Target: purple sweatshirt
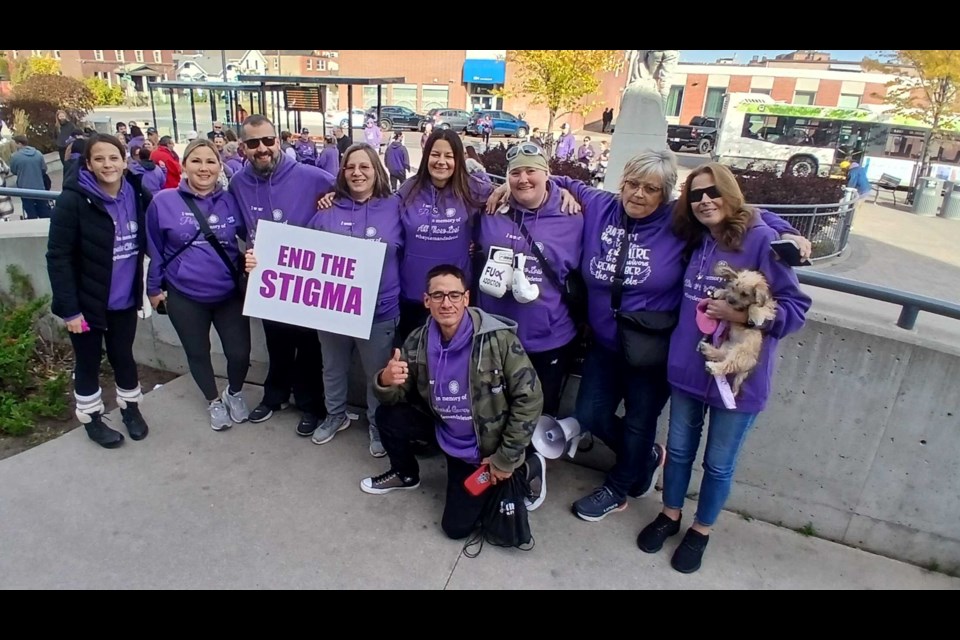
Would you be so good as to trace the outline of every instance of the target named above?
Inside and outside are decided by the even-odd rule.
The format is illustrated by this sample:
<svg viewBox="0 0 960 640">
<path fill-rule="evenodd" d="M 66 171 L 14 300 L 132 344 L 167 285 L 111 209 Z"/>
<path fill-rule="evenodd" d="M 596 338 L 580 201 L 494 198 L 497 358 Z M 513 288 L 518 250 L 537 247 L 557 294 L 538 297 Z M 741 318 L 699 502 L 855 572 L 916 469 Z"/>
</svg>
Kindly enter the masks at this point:
<svg viewBox="0 0 960 640">
<path fill-rule="evenodd" d="M 520 342 L 529 353 L 538 353 L 561 347 L 569 343 L 576 336 L 576 328 L 559 289 L 551 278 L 547 276 L 513 216 L 519 214 L 522 223 L 555 272 L 563 283 L 570 272 L 579 268 L 583 240 L 584 218 L 578 215 L 568 215 L 561 212 L 561 194 L 557 185 L 548 184 L 548 199 L 537 211 L 526 210 L 511 200 L 514 211 L 509 214 L 483 215 L 479 216 L 478 250 L 487 257 L 491 248 L 509 249 L 515 255 L 522 252 L 526 257 L 525 274 L 530 282 L 539 286 L 539 298 L 528 303 L 519 303 L 509 291 L 500 299 L 477 291 L 477 306 L 490 313 L 507 317 L 517 322 Z"/>
<path fill-rule="evenodd" d="M 778 234 L 756 216 L 746 231 L 741 249 L 737 251 L 723 250 L 708 234 L 692 257 L 685 274 L 679 323 L 671 338 L 668 366 L 668 380 L 673 387 L 713 407 L 723 409 L 724 405 L 714 380 L 705 370 L 703 356 L 697 352 L 697 344 L 703 337 L 696 324 L 697 303 L 715 289 L 725 287 L 723 279 L 713 274 L 715 265 L 722 260 L 736 270 L 747 269 L 758 270 L 765 275 L 777 304 L 776 318 L 760 328 L 764 336 L 759 364 L 746 379 L 736 399 L 738 412 L 758 413 L 764 409 L 771 387 L 776 350 L 779 339 L 800 329 L 805 321 L 805 315 L 811 304 L 811 299 L 801 291 L 794 270 L 778 260 L 770 247 L 770 242 L 779 238 Z"/>
<path fill-rule="evenodd" d="M 565 160 L 572 159 L 575 149 L 576 144 L 574 135 L 571 133 L 560 135 L 556 149 L 555 157 Z"/>
<path fill-rule="evenodd" d="M 316 162 L 316 166 L 326 171 L 333 176 L 336 176 L 339 171 L 340 164 L 339 151 L 335 144 L 324 146 Z"/>
<path fill-rule="evenodd" d="M 410 168 L 408 151 L 402 143 L 398 141 L 393 141 L 387 148 L 384 155 L 384 160 L 387 171 L 390 175 L 397 176 L 405 180 L 407 172 Z"/>
<path fill-rule="evenodd" d="M 268 220 L 305 228 L 317 212 L 317 201 L 320 196 L 335 191 L 334 177 L 325 171 L 313 166 L 291 160 L 281 153 L 276 169 L 269 177 L 262 177 L 254 171 L 253 164 L 248 162 L 240 172 L 234 175 L 230 183 L 230 192 L 235 196 L 242 212 L 250 243 L 255 243 L 256 226 L 259 220 Z"/>
<path fill-rule="evenodd" d="M 236 285 L 228 268 L 212 246 L 201 233 L 188 249 L 184 250 L 161 271 L 161 266 L 196 235 L 199 227 L 192 212 L 182 196 L 192 199 L 202 213 L 206 214 L 208 224 L 232 260 L 239 266 L 240 254 L 236 237 L 246 238 L 246 228 L 238 205 L 234 196 L 219 187 L 208 196 L 198 196 L 192 193 L 184 180 L 179 188 L 164 190 L 156 195 L 147 211 L 147 228 L 148 250 L 151 259 L 147 279 L 147 291 L 150 296 L 160 294 L 162 280 L 189 299 L 204 303 L 216 303 L 227 299 L 235 293 Z"/>
<path fill-rule="evenodd" d="M 224 161 L 225 165 L 230 168 L 231 172 L 231 177 L 237 174 L 243 170 L 244 164 L 242 160 L 239 157 L 235 156 Z"/>
<path fill-rule="evenodd" d="M 469 181 L 470 189 L 479 206 L 469 205 L 456 196 L 450 183 L 439 191 L 429 180 L 415 195 L 409 196 L 413 188 L 415 177 L 408 180 L 398 189 L 402 199 L 401 218 L 405 234 L 405 248 L 400 267 L 402 299 L 420 302 L 426 286 L 426 274 L 432 267 L 446 263 L 456 265 L 467 273 L 469 283 L 471 270 L 469 247 L 472 239 L 471 225 L 480 208 L 493 190 L 492 185 L 471 177 Z"/>
<path fill-rule="evenodd" d="M 141 161 L 129 163 L 128 168 L 133 174 L 142 176 L 142 185 L 151 195 L 155 195 L 164 188 L 164 184 L 166 180 L 167 172 L 166 168 L 158 165 L 149 160 L 145 161 Z"/>
<path fill-rule="evenodd" d="M 623 228 L 624 211 L 619 194 L 590 187 L 581 181 L 555 175 L 551 180 L 570 191 L 582 206 L 584 223 L 581 271 L 587 285 L 588 297 L 588 321 L 598 344 L 611 351 L 619 351 L 615 318 L 611 306 L 612 286 Z M 629 247 L 621 307 L 623 311 L 670 311 L 679 308 L 682 291 L 682 278 L 686 266 L 683 260 L 685 243 L 672 232 L 673 201 L 662 205 L 648 217 L 640 220 L 627 219 L 630 227 Z M 775 214 L 762 211 L 763 220 L 780 233 L 799 233 Z"/>
<path fill-rule="evenodd" d="M 91 195 L 101 201 L 114 223 L 115 229 L 112 274 L 107 309 L 111 311 L 125 310 L 134 307 L 134 281 L 136 277 L 139 252 L 137 237 L 138 228 L 136 198 L 133 187 L 125 179 L 121 178 L 121 188 L 116 198 L 109 195 L 102 190 L 96 178 L 85 166 L 79 169 L 78 181 L 80 186 Z"/>
<path fill-rule="evenodd" d="M 372 198 L 363 203 L 358 203 L 348 197 L 337 197 L 332 208 L 318 211 L 307 226 L 317 230 L 380 242 L 385 242 L 387 246 L 377 299 L 377 305 L 373 322 L 381 322 L 399 317 L 399 301 L 400 287 L 399 266 L 404 244 L 403 231 L 399 214 L 400 203 L 399 196 L 393 195 L 386 198 Z"/>
<path fill-rule="evenodd" d="M 427 369 L 430 379 L 433 407 L 440 419 L 436 426 L 436 435 L 439 446 L 447 455 L 478 465 L 480 461 L 479 445 L 473 423 L 470 377 L 470 367 L 472 359 L 474 328 L 470 313 L 465 313 L 457 331 L 449 343 L 445 344 L 437 322 L 428 322 Z"/>
<path fill-rule="evenodd" d="M 293 146 L 294 151 L 298 160 L 315 160 L 317 155 L 316 144 L 312 141 L 306 138 L 300 138 Z"/>
<path fill-rule="evenodd" d="M 375 123 L 374 125 L 365 127 L 364 134 L 365 142 L 373 147 L 374 149 L 379 151 L 381 140 L 381 130 Z"/>
</svg>

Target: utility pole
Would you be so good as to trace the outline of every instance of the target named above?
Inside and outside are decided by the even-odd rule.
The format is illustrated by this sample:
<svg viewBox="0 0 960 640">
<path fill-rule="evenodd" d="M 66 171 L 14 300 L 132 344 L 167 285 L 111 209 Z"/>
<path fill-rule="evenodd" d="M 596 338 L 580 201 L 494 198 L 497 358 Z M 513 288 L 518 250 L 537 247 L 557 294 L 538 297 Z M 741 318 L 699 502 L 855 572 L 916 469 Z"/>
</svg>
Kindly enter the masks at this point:
<svg viewBox="0 0 960 640">
<path fill-rule="evenodd" d="M 226 82 L 228 81 L 227 70 L 227 64 L 225 50 L 221 50 L 222 64 L 222 71 L 223 81 Z"/>
</svg>

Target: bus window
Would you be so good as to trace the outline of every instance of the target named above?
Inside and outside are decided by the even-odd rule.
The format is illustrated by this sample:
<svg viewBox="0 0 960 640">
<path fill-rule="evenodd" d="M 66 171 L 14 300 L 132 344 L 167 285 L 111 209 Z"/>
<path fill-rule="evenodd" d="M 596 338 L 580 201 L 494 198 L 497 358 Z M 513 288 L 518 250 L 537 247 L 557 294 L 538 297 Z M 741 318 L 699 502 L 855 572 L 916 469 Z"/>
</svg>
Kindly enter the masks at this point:
<svg viewBox="0 0 960 640">
<path fill-rule="evenodd" d="M 960 163 L 960 141 L 949 137 L 938 141 L 931 141 L 931 157 L 932 161 L 954 164 Z"/>
</svg>

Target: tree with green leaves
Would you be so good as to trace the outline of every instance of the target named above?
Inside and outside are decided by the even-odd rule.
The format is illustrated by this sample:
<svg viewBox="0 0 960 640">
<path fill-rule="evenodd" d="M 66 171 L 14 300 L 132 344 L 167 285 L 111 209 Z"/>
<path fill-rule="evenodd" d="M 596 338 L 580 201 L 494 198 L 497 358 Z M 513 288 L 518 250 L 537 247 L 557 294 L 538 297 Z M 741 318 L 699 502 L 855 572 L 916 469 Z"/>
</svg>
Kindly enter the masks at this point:
<svg viewBox="0 0 960 640">
<path fill-rule="evenodd" d="M 601 73 L 617 70 L 623 64 L 623 53 L 616 50 L 510 50 L 506 60 L 517 65 L 516 82 L 509 88 L 501 92 L 504 96 L 527 96 L 532 103 L 546 106 L 549 113 L 547 132 L 551 131 L 556 117 L 570 113 L 585 113 L 596 107 L 596 101 L 585 101 L 587 97 L 598 92 L 601 87 Z"/>
<path fill-rule="evenodd" d="M 885 100 L 895 114 L 924 123 L 931 128 L 931 133 L 925 140 L 921 156 L 921 167 L 916 177 L 926 175 L 931 155 L 931 143 L 940 142 L 946 129 L 955 129 L 960 121 L 960 105 L 957 91 L 960 84 L 960 50 L 895 50 L 882 61 L 870 59 L 865 60 L 865 68 L 897 76 L 887 84 Z"/>
</svg>

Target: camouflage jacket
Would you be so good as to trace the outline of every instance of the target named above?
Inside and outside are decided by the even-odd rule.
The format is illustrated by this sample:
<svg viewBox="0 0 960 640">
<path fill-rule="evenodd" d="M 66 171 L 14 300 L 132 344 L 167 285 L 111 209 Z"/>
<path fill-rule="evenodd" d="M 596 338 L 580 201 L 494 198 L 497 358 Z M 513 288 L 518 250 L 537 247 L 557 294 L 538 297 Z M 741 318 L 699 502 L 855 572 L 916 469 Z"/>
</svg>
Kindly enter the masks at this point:
<svg viewBox="0 0 960 640">
<path fill-rule="evenodd" d="M 516 334 L 516 322 L 468 306 L 474 327 L 473 347 L 469 375 L 472 394 L 472 417 L 482 459 L 491 456 L 492 465 L 503 471 L 512 471 L 521 465 L 543 407 L 543 394 L 539 379 Z M 375 395 L 386 405 L 405 401 L 408 392 L 414 387 L 436 416 L 427 363 L 427 331 L 425 326 L 412 331 L 401 349 L 401 358 L 409 364 L 409 375 L 403 386 L 384 387 L 379 385 L 380 371 L 374 376 Z"/>
</svg>

